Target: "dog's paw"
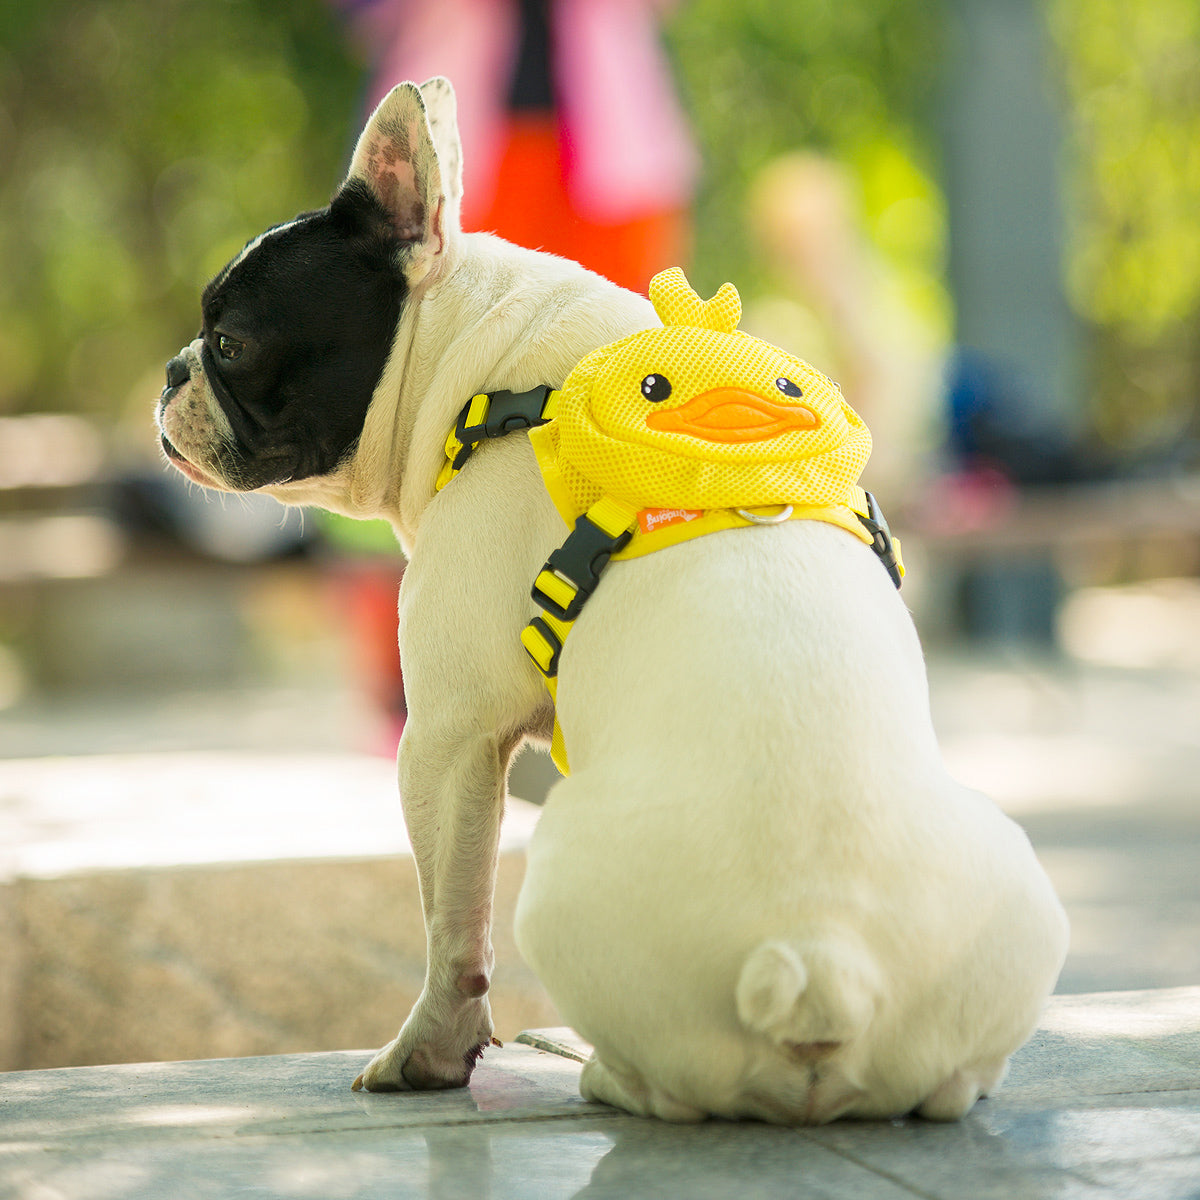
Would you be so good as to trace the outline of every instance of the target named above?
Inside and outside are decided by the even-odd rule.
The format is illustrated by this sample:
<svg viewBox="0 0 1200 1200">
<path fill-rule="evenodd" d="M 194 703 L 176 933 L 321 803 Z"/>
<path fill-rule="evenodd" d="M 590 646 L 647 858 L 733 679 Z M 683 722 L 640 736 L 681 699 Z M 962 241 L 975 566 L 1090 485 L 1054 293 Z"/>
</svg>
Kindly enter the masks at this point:
<svg viewBox="0 0 1200 1200">
<path fill-rule="evenodd" d="M 457 1059 L 440 1054 L 432 1047 L 420 1046 L 408 1052 L 397 1038 L 376 1055 L 352 1085 L 354 1091 L 365 1090 L 375 1092 L 446 1089 L 463 1087 L 468 1084 L 475 1065 L 484 1052 L 486 1043 L 474 1045 Z"/>
<path fill-rule="evenodd" d="M 490 1011 L 484 1001 L 469 1006 L 450 1029 L 431 1029 L 422 1036 L 423 1020 L 415 1011 L 395 1039 L 378 1052 L 352 1085 L 355 1092 L 364 1089 L 375 1092 L 446 1089 L 464 1087 L 468 1084 L 476 1064 L 489 1044 L 500 1044 L 491 1035 Z"/>
</svg>

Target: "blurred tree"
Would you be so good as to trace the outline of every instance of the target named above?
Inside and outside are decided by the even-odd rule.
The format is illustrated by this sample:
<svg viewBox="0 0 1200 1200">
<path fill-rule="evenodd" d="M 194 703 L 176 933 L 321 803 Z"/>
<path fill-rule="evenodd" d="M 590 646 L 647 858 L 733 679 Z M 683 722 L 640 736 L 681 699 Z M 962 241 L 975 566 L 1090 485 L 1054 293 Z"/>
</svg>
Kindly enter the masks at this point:
<svg viewBox="0 0 1200 1200">
<path fill-rule="evenodd" d="M 324 201 L 342 166 L 357 117 L 360 77 L 340 30 L 323 0 L 96 0 L 88 4 L 49 0 L 41 5 L 9 5 L 0 10 L 0 251 L 7 268 L 0 280 L 0 409 L 73 408 L 111 415 L 138 380 L 194 329 L 197 286 L 260 228 Z M 910 270 L 915 299 L 938 307 L 943 237 L 937 190 L 930 182 L 921 114 L 936 73 L 939 0 L 874 0 L 873 4 L 830 5 L 824 0 L 694 0 L 679 7 L 671 36 L 709 165 L 698 217 L 697 283 L 703 288 L 733 277 L 751 286 L 767 269 L 754 261 L 746 231 L 745 192 L 755 172 L 780 153 L 804 147 L 830 151 L 856 168 L 873 234 L 883 249 Z"/>
<path fill-rule="evenodd" d="M 724 279 L 736 279 L 745 303 L 745 329 L 780 344 L 832 373 L 878 436 L 869 482 L 897 503 L 923 480 L 931 452 L 942 439 L 941 365 L 953 322 L 945 281 L 947 234 L 944 196 L 936 181 L 934 107 L 942 74 L 947 0 L 867 0 L 843 5 L 821 0 L 693 0 L 680 6 L 668 33 L 700 141 L 704 171 L 696 209 L 696 252 L 689 272 L 695 286 L 710 295 Z"/>
<path fill-rule="evenodd" d="M 1096 428 L 1111 442 L 1130 448 L 1172 442 L 1186 432 L 1197 437 L 1197 398 L 1200 394 L 1200 115 L 1200 7 L 1192 0 L 1053 0 L 1052 24 L 1064 65 L 1074 153 L 1071 159 L 1072 211 L 1068 287 L 1077 310 L 1092 325 L 1091 390 Z"/>
<path fill-rule="evenodd" d="M 771 264 L 755 260 L 747 219 L 746 190 L 764 166 L 784 154 L 801 149 L 821 152 L 846 163 L 856 175 L 869 231 L 876 245 L 906 277 L 910 302 L 944 326 L 948 319 L 942 283 L 945 247 L 944 212 L 935 178 L 931 111 L 940 75 L 945 19 L 943 0 L 873 0 L 869 3 L 832 4 L 825 0 L 694 0 L 681 6 L 668 32 L 703 150 L 706 172 L 697 206 L 697 248 L 692 273 L 698 289 L 712 291 L 726 278 L 752 289 L 770 284 Z"/>
<path fill-rule="evenodd" d="M 198 288 L 254 232 L 325 201 L 348 153 L 360 83 L 335 21 L 322 0 L 155 0 L 94 0 L 86 5 L 51 0 L 38 5 L 9 4 L 0 9 L 0 260 L 0 411 L 67 407 L 111 417 L 144 373 L 195 333 Z"/>
<path fill-rule="evenodd" d="M 344 165 L 359 116 L 362 77 L 328 4 L 319 0 L 46 0 L 0 7 L 0 412 L 67 407 L 111 417 L 149 371 L 195 330 L 197 287 L 254 232 L 325 200 Z M 935 177 L 931 113 L 948 38 L 944 0 L 870 0 L 848 5 L 818 0 L 690 0 L 677 8 L 667 33 L 705 156 L 706 174 L 697 208 L 693 281 L 703 291 L 734 277 L 750 295 L 771 285 L 772 264 L 756 256 L 747 222 L 747 192 L 763 166 L 796 148 L 828 153 L 854 171 L 870 235 L 905 282 L 907 300 L 934 321 L 950 324 L 944 288 L 945 216 Z M 1050 0 L 1048 8 L 1064 67 L 1074 143 L 1070 293 L 1094 332 L 1096 423 L 1114 441 L 1161 438 L 1193 422 L 1200 381 L 1200 255 L 1200 9 L 1193 0 Z"/>
</svg>

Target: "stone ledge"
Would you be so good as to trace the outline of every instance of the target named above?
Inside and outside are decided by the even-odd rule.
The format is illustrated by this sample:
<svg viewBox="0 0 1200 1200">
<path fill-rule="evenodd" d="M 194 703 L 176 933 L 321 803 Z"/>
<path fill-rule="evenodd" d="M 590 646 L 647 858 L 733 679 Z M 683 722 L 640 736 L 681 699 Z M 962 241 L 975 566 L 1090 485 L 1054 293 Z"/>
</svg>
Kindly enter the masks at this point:
<svg viewBox="0 0 1200 1200">
<path fill-rule="evenodd" d="M 418 885 L 390 762 L 352 755 L 267 755 L 187 753 L 4 762 L 0 778 L 0 840 L 7 848 L 0 866 L 0 1067 L 7 1069 L 270 1054 L 384 1043 L 393 1036 L 422 989 L 425 946 Z M 556 1011 L 512 944 L 512 916 L 524 871 L 524 854 L 537 809 L 514 800 L 507 811 L 496 895 L 495 935 L 497 964 L 490 996 L 499 1037 L 558 1020 Z"/>
<path fill-rule="evenodd" d="M 268 1198 L 436 1197 L 440 1200 L 502 1198 L 647 1200 L 679 1196 L 764 1198 L 804 1192 L 830 1200 L 1003 1200 L 1031 1195 L 1110 1200 L 1189 1200 L 1200 1177 L 1200 989 L 1054 997 L 1035 1040 L 1016 1055 L 1006 1087 L 955 1125 L 910 1118 L 788 1131 L 751 1122 L 676 1126 L 627 1116 L 578 1097 L 579 1040 L 563 1029 L 534 1030 L 521 1037 L 551 1050 L 520 1043 L 487 1052 L 469 1089 L 432 1093 L 354 1094 L 348 1085 L 370 1056 L 366 1051 L 17 1072 L 0 1077 L 0 1193 L 24 1200 L 147 1200 L 184 1194 L 191 1200 L 230 1200 L 249 1191 Z"/>
</svg>

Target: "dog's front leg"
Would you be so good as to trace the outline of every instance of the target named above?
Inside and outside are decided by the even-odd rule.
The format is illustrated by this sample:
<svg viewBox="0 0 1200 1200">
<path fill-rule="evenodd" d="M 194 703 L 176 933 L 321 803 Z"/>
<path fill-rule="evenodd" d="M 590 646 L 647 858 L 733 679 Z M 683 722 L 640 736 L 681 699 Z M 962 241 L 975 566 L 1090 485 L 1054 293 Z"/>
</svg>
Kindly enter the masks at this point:
<svg viewBox="0 0 1200 1200">
<path fill-rule="evenodd" d="M 378 1053 L 353 1086 L 375 1091 L 464 1087 L 493 1030 L 487 995 L 493 962 L 491 920 L 507 760 L 514 746 L 500 744 L 494 734 L 469 737 L 424 737 L 417 722 L 411 722 L 402 739 L 399 770 L 401 798 L 418 871 L 427 936 L 427 968 L 424 989 L 396 1038 Z"/>
</svg>

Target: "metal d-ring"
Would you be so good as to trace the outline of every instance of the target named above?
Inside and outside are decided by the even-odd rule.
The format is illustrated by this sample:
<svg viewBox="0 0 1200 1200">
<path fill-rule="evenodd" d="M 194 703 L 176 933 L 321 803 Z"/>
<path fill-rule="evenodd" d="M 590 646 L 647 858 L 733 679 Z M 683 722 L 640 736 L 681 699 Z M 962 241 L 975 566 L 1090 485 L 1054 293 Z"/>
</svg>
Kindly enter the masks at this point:
<svg viewBox="0 0 1200 1200">
<path fill-rule="evenodd" d="M 789 504 L 784 506 L 779 513 L 768 516 L 757 514 L 741 508 L 734 510 L 739 516 L 752 523 L 762 525 L 775 525 L 788 520 L 793 514 L 793 505 Z"/>
</svg>

